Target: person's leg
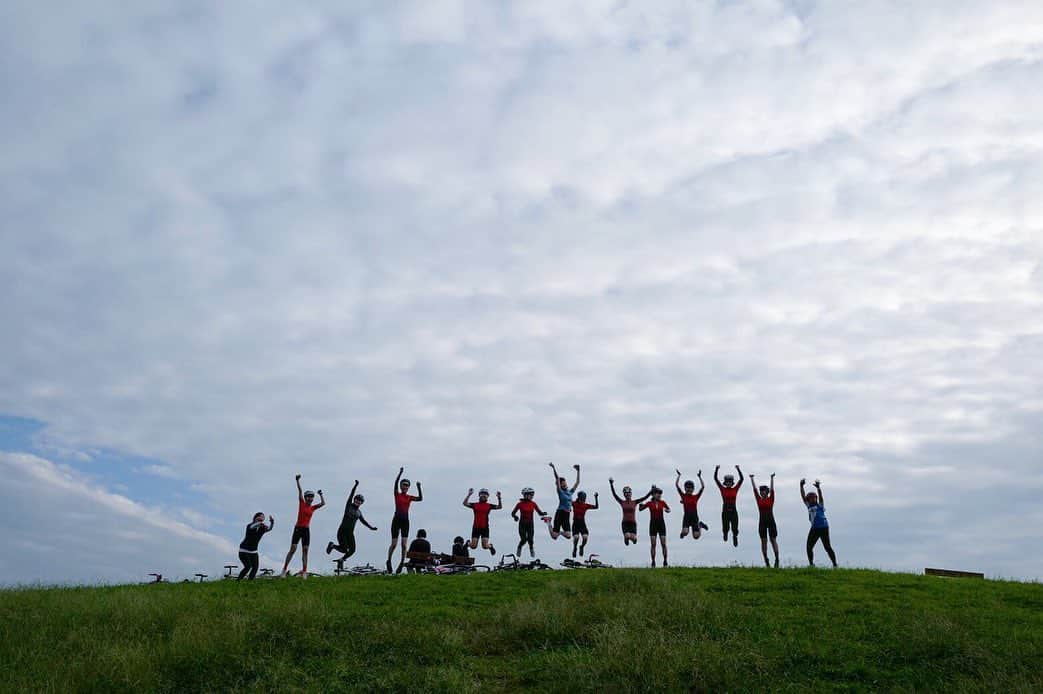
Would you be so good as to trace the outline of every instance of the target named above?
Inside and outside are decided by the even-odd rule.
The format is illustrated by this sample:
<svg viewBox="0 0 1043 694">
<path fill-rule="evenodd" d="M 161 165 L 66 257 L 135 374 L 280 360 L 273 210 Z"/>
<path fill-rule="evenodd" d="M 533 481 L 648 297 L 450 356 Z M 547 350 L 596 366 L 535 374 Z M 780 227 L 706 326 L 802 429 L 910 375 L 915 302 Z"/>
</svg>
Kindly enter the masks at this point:
<svg viewBox="0 0 1043 694">
<path fill-rule="evenodd" d="M 779 549 L 776 537 L 771 537 L 771 544 L 773 549 L 774 557 L 774 567 L 779 569 Z"/>
<path fill-rule="evenodd" d="M 731 517 L 731 530 L 732 534 L 733 546 L 738 546 L 738 515 L 737 510 L 733 510 Z"/>
<path fill-rule="evenodd" d="M 472 550 L 477 549 L 479 542 L 479 538 L 473 534 L 467 544 Z"/>
<path fill-rule="evenodd" d="M 302 570 L 301 575 L 306 578 L 307 576 L 308 556 L 309 544 L 306 543 L 302 543 Z"/>
<path fill-rule="evenodd" d="M 680 539 L 684 539 L 688 535 L 689 531 L 688 519 L 685 519 L 682 524 L 680 535 Z M 694 534 L 694 528 L 693 530 L 693 536 Z"/>
<path fill-rule="evenodd" d="M 573 538 L 572 555 L 573 558 L 577 557 L 578 549 L 579 537 L 578 535 Z"/>
<path fill-rule="evenodd" d="M 818 539 L 818 536 L 815 529 L 811 528 L 809 531 L 806 544 L 806 550 L 809 566 L 814 566 L 813 550 L 814 546 Z"/>
<path fill-rule="evenodd" d="M 247 580 L 253 580 L 258 572 L 259 566 L 259 554 L 255 553 L 251 555 L 251 558 L 250 572 Z"/>
<path fill-rule="evenodd" d="M 722 510 L 721 519 L 722 523 L 722 527 L 723 541 L 727 542 L 728 538 L 729 520 L 729 515 L 727 510 Z"/>
<path fill-rule="evenodd" d="M 288 572 L 289 566 L 292 559 L 295 553 L 297 548 L 297 543 L 294 539 L 286 556 L 282 573 L 285 576 Z"/>
<path fill-rule="evenodd" d="M 256 556 L 251 553 L 241 551 L 239 554 L 239 558 L 244 567 L 239 574 L 237 580 L 242 580 L 249 573 L 251 564 L 250 559 L 251 555 Z"/>
<path fill-rule="evenodd" d="M 830 542 L 829 529 L 825 528 L 821 533 L 823 546 L 832 563 L 833 567 L 837 567 L 836 557 Z"/>
<path fill-rule="evenodd" d="M 650 548 L 651 566 L 654 568 L 656 565 L 656 539 L 655 535 L 650 535 Z"/>
<path fill-rule="evenodd" d="M 663 564 L 664 568 L 668 566 L 668 555 L 666 538 L 666 534 L 660 534 L 659 538 L 662 550 Z"/>
<path fill-rule="evenodd" d="M 579 549 L 580 556 L 584 556 L 585 550 L 589 537 L 589 533 L 583 533 L 582 536 L 582 543 Z"/>
</svg>

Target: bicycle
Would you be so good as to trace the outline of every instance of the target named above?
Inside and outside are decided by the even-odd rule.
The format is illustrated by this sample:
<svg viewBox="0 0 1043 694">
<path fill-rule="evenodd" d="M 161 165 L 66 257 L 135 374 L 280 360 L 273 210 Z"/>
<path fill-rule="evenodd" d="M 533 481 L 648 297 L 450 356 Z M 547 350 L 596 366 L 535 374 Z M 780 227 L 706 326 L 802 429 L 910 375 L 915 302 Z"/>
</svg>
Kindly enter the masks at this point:
<svg viewBox="0 0 1043 694">
<path fill-rule="evenodd" d="M 597 554 L 590 554 L 587 559 L 582 562 L 567 558 L 561 562 L 562 567 L 573 569 L 607 569 L 614 568 L 613 566 L 600 561 Z"/>
<path fill-rule="evenodd" d="M 156 573 L 149 573 L 148 576 L 153 577 L 153 580 L 147 581 L 144 583 L 147 585 L 159 584 L 164 583 L 169 583 L 169 580 L 164 579 L 162 574 Z"/>
<path fill-rule="evenodd" d="M 513 554 L 506 554 L 501 556 L 499 564 L 491 570 L 496 571 L 534 570 L 551 570 L 552 567 L 541 562 L 541 560 L 537 559 L 527 563 L 520 562 L 518 557 Z"/>
</svg>

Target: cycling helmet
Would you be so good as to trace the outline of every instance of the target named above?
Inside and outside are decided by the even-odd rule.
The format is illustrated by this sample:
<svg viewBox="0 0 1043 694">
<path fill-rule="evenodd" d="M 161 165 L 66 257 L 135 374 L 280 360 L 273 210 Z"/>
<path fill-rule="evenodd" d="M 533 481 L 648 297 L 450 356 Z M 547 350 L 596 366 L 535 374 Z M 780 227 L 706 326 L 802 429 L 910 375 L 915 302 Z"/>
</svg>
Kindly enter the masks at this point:
<svg viewBox="0 0 1043 694">
<path fill-rule="evenodd" d="M 694 490 L 695 484 L 693 480 L 692 480 L 686 480 L 684 483 L 684 487 L 687 488 L 693 488 Z"/>
<path fill-rule="evenodd" d="M 481 496 L 483 495 L 488 496 L 490 491 L 486 488 L 481 488 L 478 493 L 480 497 Z"/>
<path fill-rule="evenodd" d="M 586 499 L 587 495 L 585 491 L 579 491 L 577 494 L 577 498 L 581 500 Z"/>
<path fill-rule="evenodd" d="M 310 490 L 306 490 L 303 495 L 305 498 L 310 497 L 314 497 L 315 493 L 314 492 Z"/>
<path fill-rule="evenodd" d="M 653 485 L 651 488 L 651 492 L 652 494 L 656 494 L 657 493 L 662 494 L 663 490 L 657 486 Z"/>
<path fill-rule="evenodd" d="M 354 498 L 354 500 L 362 504 L 365 500 L 364 496 L 361 494 L 356 494 Z"/>
<path fill-rule="evenodd" d="M 411 486 L 411 483 L 409 479 L 401 479 L 400 484 L 400 486 Z"/>
<path fill-rule="evenodd" d="M 770 487 L 766 485 L 761 485 L 759 488 L 760 493 L 761 491 L 762 496 L 767 496 L 770 492 Z"/>
<path fill-rule="evenodd" d="M 530 487 L 524 487 L 521 492 L 523 496 L 529 495 L 533 495 L 534 493 L 534 489 Z"/>
<path fill-rule="evenodd" d="M 730 474 L 726 474 L 723 479 L 724 483 L 734 483 L 734 476 Z"/>
<path fill-rule="evenodd" d="M 464 538 L 460 536 L 456 536 L 453 540 L 454 545 L 455 544 L 463 544 L 464 542 Z"/>
<path fill-rule="evenodd" d="M 629 486 L 624 486 L 622 490 L 623 494 L 632 494 L 632 488 Z"/>
</svg>

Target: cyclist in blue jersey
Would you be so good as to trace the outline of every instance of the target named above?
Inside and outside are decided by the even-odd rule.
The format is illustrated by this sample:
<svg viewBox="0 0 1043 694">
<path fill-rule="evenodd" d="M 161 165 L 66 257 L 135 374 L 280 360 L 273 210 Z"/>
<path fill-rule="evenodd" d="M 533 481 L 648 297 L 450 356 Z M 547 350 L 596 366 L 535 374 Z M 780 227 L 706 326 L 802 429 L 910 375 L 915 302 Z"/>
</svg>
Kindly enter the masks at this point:
<svg viewBox="0 0 1043 694">
<path fill-rule="evenodd" d="M 572 534 L 570 516 L 572 508 L 573 496 L 580 483 L 580 465 L 572 465 L 576 472 L 576 479 L 574 484 L 570 489 L 565 478 L 559 475 L 554 464 L 549 463 L 553 473 L 559 503 L 553 519 L 553 526 L 550 519 L 544 516 L 543 520 L 548 523 L 551 538 L 556 540 L 560 535 L 571 540 Z"/>
<path fill-rule="evenodd" d="M 805 479 L 800 479 L 800 491 L 802 499 L 807 507 L 811 526 L 807 539 L 806 548 L 809 565 L 814 566 L 813 550 L 816 543 L 821 539 L 824 548 L 832 563 L 833 567 L 837 567 L 836 557 L 830 541 L 829 524 L 826 516 L 820 481 L 815 480 L 814 485 L 816 492 L 805 493 Z"/>
</svg>

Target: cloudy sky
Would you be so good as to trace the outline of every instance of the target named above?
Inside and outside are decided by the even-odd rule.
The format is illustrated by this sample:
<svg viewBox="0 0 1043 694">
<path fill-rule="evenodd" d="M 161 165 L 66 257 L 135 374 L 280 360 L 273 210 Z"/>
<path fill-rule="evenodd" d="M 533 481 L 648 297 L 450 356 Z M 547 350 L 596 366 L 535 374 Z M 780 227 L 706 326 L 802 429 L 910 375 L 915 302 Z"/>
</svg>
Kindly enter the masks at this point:
<svg viewBox="0 0 1043 694">
<path fill-rule="evenodd" d="M 583 465 L 583 489 L 601 492 L 602 509 L 592 513 L 592 549 L 613 562 L 642 564 L 647 547 L 623 549 L 607 477 L 636 486 L 672 485 L 675 468 L 710 479 L 715 465 L 777 475 L 783 560 L 800 564 L 808 522 L 796 490 L 800 476 L 821 477 L 841 563 L 917 572 L 929 564 L 1039 580 L 1043 480 L 1043 4 L 1033 2 L 614 2 L 216 3 L 72 3 L 61 9 L 15 0 L 0 8 L 0 492 L 0 583 L 140 580 L 147 572 L 216 574 L 229 560 L 253 511 L 273 513 L 280 527 L 261 544 L 269 565 L 285 551 L 296 508 L 295 473 L 326 491 L 331 506 L 315 515 L 316 546 L 334 534 L 347 490 L 358 477 L 376 533 L 360 530 L 360 560 L 379 561 L 388 542 L 392 480 L 401 464 L 429 497 L 412 514 L 441 547 L 471 524 L 460 502 L 468 486 L 500 488 L 509 503 L 529 484 L 545 508 L 554 506 L 549 462 Z M 754 501 L 744 488 L 739 550 L 720 542 L 719 496 L 711 485 L 701 509 L 714 532 L 699 542 L 677 540 L 678 512 L 668 518 L 675 564 L 758 563 Z M 505 512 L 492 521 L 501 550 L 517 539 Z M 556 563 L 566 550 L 540 534 L 537 549 Z"/>
</svg>

